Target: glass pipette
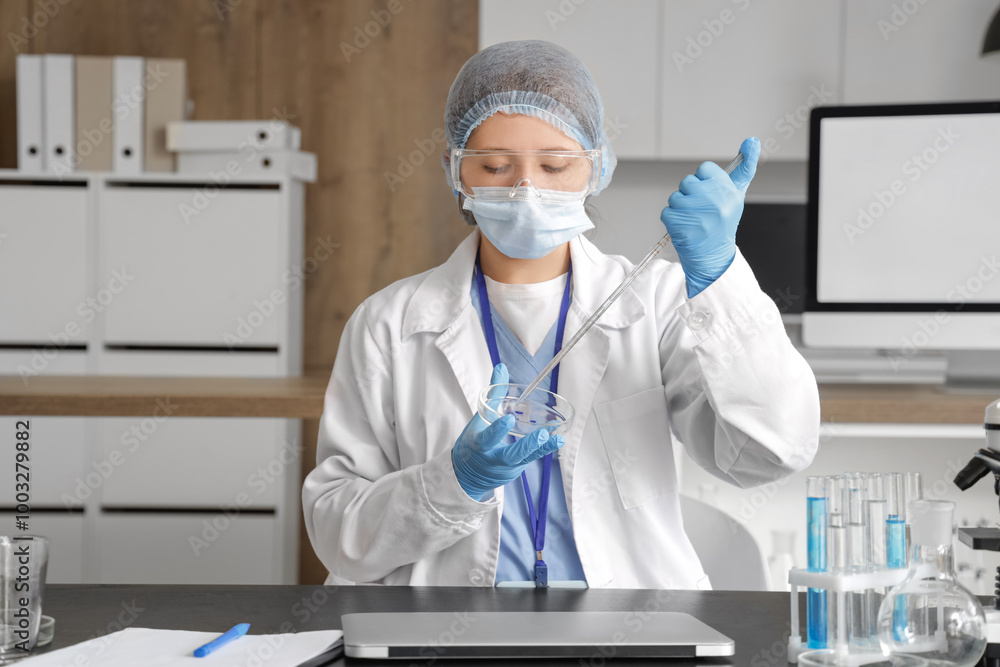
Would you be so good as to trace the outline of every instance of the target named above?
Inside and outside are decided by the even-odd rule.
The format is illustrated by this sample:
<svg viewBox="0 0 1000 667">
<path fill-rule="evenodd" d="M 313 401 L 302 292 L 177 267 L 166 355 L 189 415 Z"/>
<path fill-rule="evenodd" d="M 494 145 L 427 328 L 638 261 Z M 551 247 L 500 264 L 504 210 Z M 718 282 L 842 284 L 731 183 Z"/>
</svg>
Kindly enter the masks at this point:
<svg viewBox="0 0 1000 667">
<path fill-rule="evenodd" d="M 579 329 L 526 388 L 514 404 L 518 405 L 533 392 L 563 358 L 632 283 L 643 270 L 652 260 L 670 241 L 670 236 L 668 232 L 656 243 L 646 256 L 642 259 L 603 303 L 583 324 Z M 740 152 L 724 170 L 729 174 L 743 161 L 743 156 Z"/>
</svg>

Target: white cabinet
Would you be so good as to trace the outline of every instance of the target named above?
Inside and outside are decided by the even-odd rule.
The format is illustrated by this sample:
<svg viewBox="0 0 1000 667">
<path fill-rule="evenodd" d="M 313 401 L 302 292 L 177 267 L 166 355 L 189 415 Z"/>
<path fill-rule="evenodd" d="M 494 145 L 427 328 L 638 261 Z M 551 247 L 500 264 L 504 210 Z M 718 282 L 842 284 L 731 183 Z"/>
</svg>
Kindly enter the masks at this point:
<svg viewBox="0 0 1000 667">
<path fill-rule="evenodd" d="M 150 417 L 104 418 L 101 439 L 103 455 L 99 464 L 108 472 L 102 490 L 102 507 L 147 508 L 151 507 L 192 508 L 235 506 L 273 508 L 278 504 L 281 474 L 276 478 L 269 470 L 283 473 L 289 462 L 298 465 L 298 450 L 290 445 L 282 449 L 284 419 L 256 419 L 180 418 L 158 414 Z"/>
<path fill-rule="evenodd" d="M 280 188 L 232 185 L 215 189 L 211 200 L 197 187 L 175 187 L 175 183 L 120 182 L 109 180 L 101 192 L 99 226 L 101 245 L 98 281 L 119 281 L 120 291 L 106 309 L 105 335 L 108 345 L 216 346 L 222 348 L 250 346 L 278 346 L 280 337 L 279 323 L 288 318 L 287 286 L 281 281 L 288 264 L 279 251 L 288 235 Z M 203 207 L 199 195 L 206 197 Z"/>
<path fill-rule="evenodd" d="M 31 516 L 28 534 L 45 536 L 49 541 L 49 553 L 46 582 L 50 584 L 61 583 L 79 583 L 86 580 L 84 560 L 85 547 L 84 546 L 85 518 L 82 511 L 33 511 Z M 14 525 L 15 513 L 0 512 L 0 519 L 5 527 Z"/>
<path fill-rule="evenodd" d="M 94 318 L 86 313 L 93 312 L 86 304 L 88 279 L 86 260 L 92 235 L 88 230 L 88 182 L 77 180 L 32 182 L 5 181 L 0 188 L 0 281 L 0 343 L 54 343 L 85 346 L 87 339 L 87 327 Z"/>
<path fill-rule="evenodd" d="M 241 584 L 288 583 L 277 576 L 278 567 L 275 548 L 274 531 L 275 517 L 270 515 L 211 513 L 151 513 L 116 512 L 102 514 L 98 521 L 99 583 L 128 584 Z"/>
<path fill-rule="evenodd" d="M 838 67 L 841 4 L 837 2 L 752 2 L 748 0 L 671 0 L 664 2 L 659 34 L 663 47 L 659 89 L 661 93 L 661 143 L 658 157 L 674 160 L 732 160 L 744 138 L 755 135 L 762 140 L 762 152 L 767 159 L 806 159 L 809 109 L 814 106 L 839 102 Z M 619 10 L 627 14 L 627 3 Z"/>
<path fill-rule="evenodd" d="M 75 182 L 8 171 L 0 174 L 0 295 L 0 373 L 24 377 L 29 384 L 36 375 L 73 375 L 278 377 L 301 374 L 304 186 L 300 180 L 282 175 L 234 175 L 221 187 L 208 176 L 185 174 L 141 174 L 126 179 L 106 173 L 74 174 Z M 99 582 L 288 584 L 297 581 L 300 510 L 301 422 L 274 418 L 184 418 L 170 414 L 179 399 L 165 395 L 149 406 L 149 416 L 101 418 L 24 416 L 31 421 L 31 525 L 53 540 L 54 581 Z M 204 522 L 228 511 L 240 515 L 203 549 L 192 548 Z M 0 512 L 11 513 L 17 500 L 12 476 L 0 477 Z M 0 417 L 0 431 L 10 438 L 19 417 Z M 69 324 L 78 324 L 77 334 L 65 335 Z"/>
<path fill-rule="evenodd" d="M 54 508 L 59 507 L 82 507 L 86 498 L 90 493 L 86 477 L 91 471 L 86 464 L 89 460 L 88 449 L 90 439 L 87 429 L 87 419 L 78 417 L 0 417 L 0 438 L 10 441 L 14 438 L 15 424 L 28 422 L 30 437 L 29 453 L 30 459 L 29 489 L 30 505 L 34 507 Z M 13 447 L 7 449 L 7 469 L 0 484 L 0 507 L 11 507 L 16 505 L 13 463 Z"/>
<path fill-rule="evenodd" d="M 8 440 L 14 437 L 16 422 L 29 421 L 29 485 L 30 505 L 34 508 L 51 508 L 82 507 L 90 492 L 86 484 L 86 463 L 89 459 L 90 438 L 87 419 L 78 417 L 60 417 L 0 416 L 0 438 Z M 50 348 L 46 351 L 16 350 L 0 350 L 0 374 L 18 376 L 30 384 L 35 372 L 64 375 L 81 375 L 85 373 L 86 355 L 84 351 Z M 4 463 L 10 465 L 9 473 L 0 475 L 0 507 L 9 508 L 16 504 L 11 447 L 9 457 Z"/>
<path fill-rule="evenodd" d="M 659 0 L 632 0 L 628 2 L 573 2 L 565 0 L 484 0 L 480 4 L 480 48 L 506 40 L 541 39 L 564 46 L 582 60 L 590 72 L 601 94 L 605 108 L 605 127 L 619 158 L 657 158 L 658 98 L 657 76 Z"/>
<path fill-rule="evenodd" d="M 653 158 L 676 160 L 732 159 L 744 137 L 756 135 L 763 140 L 769 159 L 800 160 L 806 158 L 809 108 L 821 104 L 836 103 L 840 98 L 838 87 L 841 3 L 755 2 L 748 0 L 655 0 L 627 2 L 601 2 L 481 0 L 480 5 L 480 46 L 516 39 L 543 39 L 565 46 L 583 61 L 594 77 L 604 101 L 612 142 L 620 159 Z"/>
<path fill-rule="evenodd" d="M 995 99 L 1000 97 L 1000 54 L 980 55 L 985 32 L 997 8 L 996 0 L 969 0 L 959 3 L 887 0 L 834 0 L 819 2 L 728 0 L 656 0 L 628 2 L 530 1 L 480 0 L 480 47 L 507 40 L 544 39 L 567 47 L 587 65 L 599 86 L 609 119 L 621 118 L 620 129 L 610 133 L 620 159 L 651 158 L 680 161 L 731 160 L 745 136 L 759 136 L 765 160 L 800 161 L 807 159 L 809 110 L 818 105 L 905 103 Z"/>
<path fill-rule="evenodd" d="M 1000 98 L 1000 54 L 980 55 L 986 30 L 998 7 L 996 0 L 965 0 L 960 3 L 945 3 L 890 0 L 846 0 L 846 49 L 844 63 L 844 101 L 853 104 L 868 104 L 961 101 Z"/>
</svg>

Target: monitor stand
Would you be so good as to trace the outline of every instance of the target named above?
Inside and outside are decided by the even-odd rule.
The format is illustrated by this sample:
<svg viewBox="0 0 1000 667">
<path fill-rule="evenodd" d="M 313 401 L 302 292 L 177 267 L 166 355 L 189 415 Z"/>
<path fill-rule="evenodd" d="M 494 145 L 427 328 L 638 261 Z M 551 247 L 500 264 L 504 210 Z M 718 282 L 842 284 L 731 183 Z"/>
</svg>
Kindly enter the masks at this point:
<svg viewBox="0 0 1000 667">
<path fill-rule="evenodd" d="M 1000 399 L 1000 350 L 961 350 L 947 352 L 948 359 L 946 383 L 935 388 L 945 393 L 993 393 Z"/>
</svg>

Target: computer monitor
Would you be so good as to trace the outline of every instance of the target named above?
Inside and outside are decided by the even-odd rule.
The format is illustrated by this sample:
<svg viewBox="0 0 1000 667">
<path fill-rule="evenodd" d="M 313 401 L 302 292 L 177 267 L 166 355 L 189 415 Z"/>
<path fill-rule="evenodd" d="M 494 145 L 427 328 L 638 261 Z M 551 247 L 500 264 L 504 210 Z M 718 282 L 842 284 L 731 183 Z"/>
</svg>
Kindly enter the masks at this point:
<svg viewBox="0 0 1000 667">
<path fill-rule="evenodd" d="M 807 295 L 802 321 L 803 344 L 813 347 L 882 349 L 912 356 L 924 350 L 1000 350 L 1000 101 L 935 104 L 818 107 L 811 110 L 806 271 Z"/>
</svg>

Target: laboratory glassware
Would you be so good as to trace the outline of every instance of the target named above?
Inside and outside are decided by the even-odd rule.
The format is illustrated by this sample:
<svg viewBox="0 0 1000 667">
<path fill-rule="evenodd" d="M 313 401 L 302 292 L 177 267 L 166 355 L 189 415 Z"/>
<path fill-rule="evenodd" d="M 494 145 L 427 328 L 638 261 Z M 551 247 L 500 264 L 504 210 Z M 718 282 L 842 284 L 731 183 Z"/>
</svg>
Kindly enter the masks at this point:
<svg viewBox="0 0 1000 667">
<path fill-rule="evenodd" d="M 895 663 L 900 656 L 915 656 L 942 667 L 971 667 L 978 663 L 986 648 L 986 619 L 982 606 L 976 597 L 957 582 L 955 573 L 952 534 L 954 503 L 947 501 L 917 500 L 910 504 L 913 543 L 909 571 L 905 579 L 888 593 L 880 608 L 878 623 L 880 643 L 884 654 Z M 905 611 L 900 632 L 899 609 Z"/>
</svg>

